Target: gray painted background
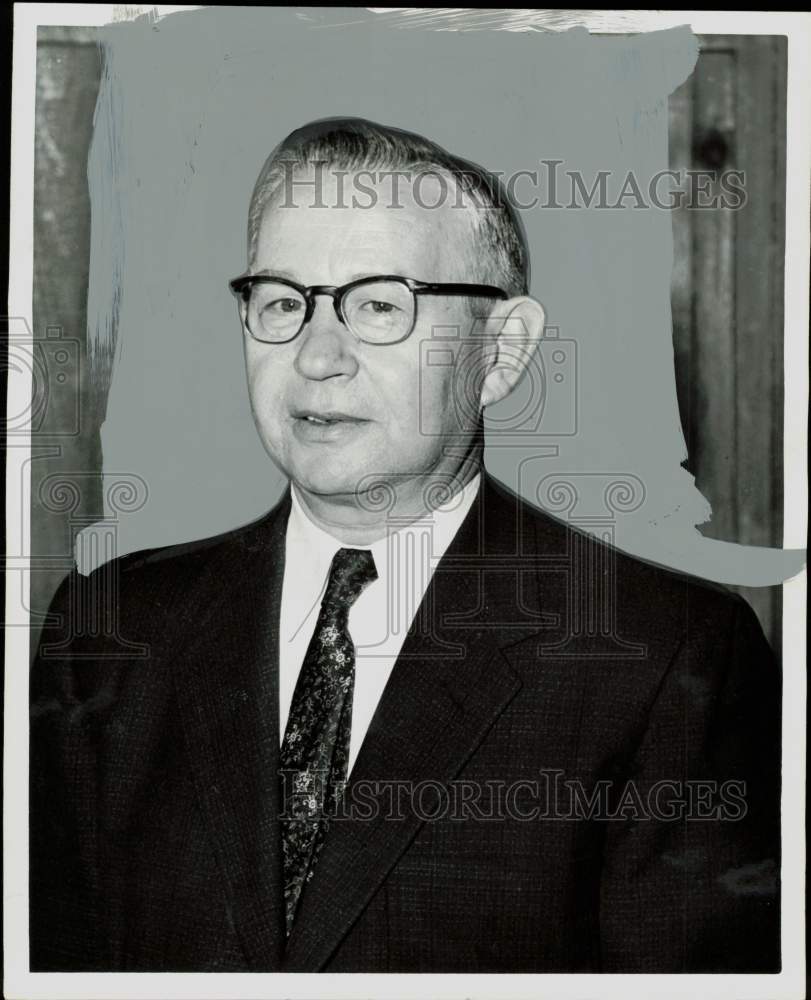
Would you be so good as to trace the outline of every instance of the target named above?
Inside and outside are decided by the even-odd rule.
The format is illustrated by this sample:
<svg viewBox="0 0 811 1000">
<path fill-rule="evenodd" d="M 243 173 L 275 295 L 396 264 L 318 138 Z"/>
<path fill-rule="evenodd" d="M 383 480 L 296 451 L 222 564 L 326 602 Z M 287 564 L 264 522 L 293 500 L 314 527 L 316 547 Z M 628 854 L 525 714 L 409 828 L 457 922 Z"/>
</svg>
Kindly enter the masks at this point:
<svg viewBox="0 0 811 1000">
<path fill-rule="evenodd" d="M 138 495 L 117 525 L 116 553 L 213 534 L 257 517 L 274 503 L 285 483 L 259 445 L 250 415 L 244 380 L 240 327 L 225 281 L 245 267 L 245 218 L 251 187 L 266 154 L 285 134 L 308 119 L 354 114 L 423 133 L 454 152 L 504 173 L 538 167 L 540 160 L 558 159 L 590 180 L 602 169 L 621 179 L 632 169 L 643 187 L 655 172 L 667 168 L 667 97 L 692 71 L 698 46 L 687 28 L 636 36 L 591 36 L 583 29 L 562 34 L 396 30 L 357 10 L 215 8 L 102 28 L 105 62 L 89 168 L 92 217 L 88 328 L 99 372 L 114 348 L 113 374 L 101 440 L 108 483 L 129 477 Z M 669 212 L 629 209 L 535 209 L 523 213 L 532 255 L 532 292 L 543 304 L 557 341 L 543 345 L 545 367 L 523 385 L 523 397 L 490 409 L 486 465 L 496 476 L 551 512 L 612 536 L 622 549 L 715 580 L 753 585 L 779 582 L 798 570 L 803 556 L 705 539 L 696 528 L 711 512 L 682 463 L 686 455 L 676 400 L 670 310 L 672 239 Z M 84 540 L 79 561 L 99 561 Z"/>
</svg>

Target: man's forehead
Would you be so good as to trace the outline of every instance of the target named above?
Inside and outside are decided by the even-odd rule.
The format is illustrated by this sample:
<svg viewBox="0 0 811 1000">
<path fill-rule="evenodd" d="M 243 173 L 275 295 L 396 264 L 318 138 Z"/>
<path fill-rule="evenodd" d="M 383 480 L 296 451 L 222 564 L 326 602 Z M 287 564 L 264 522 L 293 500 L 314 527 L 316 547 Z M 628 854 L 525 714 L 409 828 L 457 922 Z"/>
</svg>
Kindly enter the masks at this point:
<svg viewBox="0 0 811 1000">
<path fill-rule="evenodd" d="M 394 194 L 387 178 L 372 177 L 370 170 L 352 173 L 324 170 L 314 188 L 314 172 L 301 170 L 293 174 L 274 195 L 261 220 L 257 245 L 257 258 L 302 250 L 309 241 L 313 249 L 320 243 L 324 251 L 341 249 L 365 267 L 366 257 L 374 261 L 377 255 L 384 255 L 380 262 L 401 260 L 413 269 L 421 264 L 436 270 L 438 266 L 454 274 L 436 275 L 436 280 L 462 277 L 473 246 L 475 219 L 470 209 L 456 204 L 450 189 L 435 177 L 427 176 L 419 188 L 404 182 Z"/>
</svg>

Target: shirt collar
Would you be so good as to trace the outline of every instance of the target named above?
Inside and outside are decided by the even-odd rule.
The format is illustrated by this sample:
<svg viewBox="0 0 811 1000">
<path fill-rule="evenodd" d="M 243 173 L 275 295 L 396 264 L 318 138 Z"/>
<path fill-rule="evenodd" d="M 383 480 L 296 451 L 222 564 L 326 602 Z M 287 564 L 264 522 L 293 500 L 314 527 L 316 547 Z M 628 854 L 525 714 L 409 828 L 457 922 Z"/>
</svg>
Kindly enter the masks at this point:
<svg viewBox="0 0 811 1000">
<path fill-rule="evenodd" d="M 337 539 L 312 521 L 299 497 L 295 484 L 291 482 L 291 506 L 286 535 L 286 566 L 298 570 L 294 575 L 300 587 L 317 594 L 324 585 L 334 555 L 340 548 L 347 547 L 371 550 L 379 579 L 387 578 L 392 530 L 369 545 L 350 545 Z M 480 471 L 464 487 L 447 502 L 426 515 L 395 530 L 398 534 L 404 532 L 417 534 L 430 533 L 431 570 L 433 570 L 453 539 L 471 507 L 480 486 L 481 476 Z"/>
</svg>

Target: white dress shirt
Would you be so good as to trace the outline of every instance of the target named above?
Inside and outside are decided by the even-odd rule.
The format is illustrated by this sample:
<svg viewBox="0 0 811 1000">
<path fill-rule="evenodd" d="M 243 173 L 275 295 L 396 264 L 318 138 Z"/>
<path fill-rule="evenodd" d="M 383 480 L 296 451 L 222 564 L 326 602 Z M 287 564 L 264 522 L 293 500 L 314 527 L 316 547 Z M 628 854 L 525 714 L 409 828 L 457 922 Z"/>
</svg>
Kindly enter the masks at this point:
<svg viewBox="0 0 811 1000">
<path fill-rule="evenodd" d="M 341 548 L 371 549 L 378 576 L 362 592 L 350 609 L 348 626 L 356 651 L 349 762 L 350 772 L 413 619 L 427 589 L 436 566 L 459 529 L 477 494 L 481 477 L 479 473 L 444 506 L 402 527 L 392 523 L 386 536 L 368 545 L 353 545 L 341 542 L 312 522 L 291 484 L 291 506 L 286 535 L 286 556 L 280 615 L 279 666 L 280 739 L 283 739 L 296 683 L 318 616 L 333 556 Z"/>
</svg>

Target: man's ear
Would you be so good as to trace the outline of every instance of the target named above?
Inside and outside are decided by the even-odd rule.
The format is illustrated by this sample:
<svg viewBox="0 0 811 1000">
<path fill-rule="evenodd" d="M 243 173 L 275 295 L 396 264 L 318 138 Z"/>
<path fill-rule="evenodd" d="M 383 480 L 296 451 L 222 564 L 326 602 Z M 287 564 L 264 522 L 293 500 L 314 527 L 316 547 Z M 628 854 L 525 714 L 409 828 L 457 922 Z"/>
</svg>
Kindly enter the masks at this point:
<svg viewBox="0 0 811 1000">
<path fill-rule="evenodd" d="M 496 333 L 495 345 L 487 351 L 494 351 L 491 365 L 483 381 L 481 391 L 481 406 L 485 407 L 506 398 L 518 382 L 532 359 L 538 343 L 543 334 L 545 315 L 543 307 L 535 300 L 527 296 L 520 296 L 499 303 L 490 316 L 487 326 Z"/>
</svg>

